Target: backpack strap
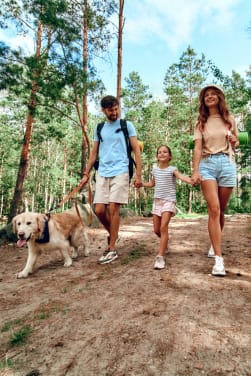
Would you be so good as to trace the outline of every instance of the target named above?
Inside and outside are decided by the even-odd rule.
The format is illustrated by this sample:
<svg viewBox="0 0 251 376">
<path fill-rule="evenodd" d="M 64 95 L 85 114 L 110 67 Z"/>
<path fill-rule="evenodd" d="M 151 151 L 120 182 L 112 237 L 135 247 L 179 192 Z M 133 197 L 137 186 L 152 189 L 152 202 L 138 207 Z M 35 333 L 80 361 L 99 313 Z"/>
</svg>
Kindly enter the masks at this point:
<svg viewBox="0 0 251 376">
<path fill-rule="evenodd" d="M 131 147 L 129 137 L 127 125 L 127 123 L 125 119 L 120 119 L 120 123 L 121 129 L 124 135 L 127 149 L 128 158 L 132 157 L 131 156 Z"/>
<path fill-rule="evenodd" d="M 133 163 L 135 167 L 136 165 L 136 163 L 131 154 L 132 150 L 130 142 L 128 130 L 127 125 L 127 123 L 125 119 L 120 119 L 120 123 L 121 129 L 123 132 L 125 139 L 129 161 L 131 160 Z"/>
<path fill-rule="evenodd" d="M 129 145 L 130 147 L 129 136 L 127 127 L 127 123 L 125 119 L 120 119 L 120 126 L 123 133 L 126 141 L 127 149 Z M 100 143 L 100 141 L 102 142 L 103 140 L 101 134 L 102 129 L 104 125 L 104 122 L 102 122 L 97 125 L 97 135 Z M 118 129 L 117 131 L 119 131 Z"/>
<path fill-rule="evenodd" d="M 101 135 L 101 131 L 104 125 L 104 122 L 102 122 L 98 124 L 97 127 L 97 135 L 100 143 L 100 140 L 102 143 L 103 140 Z"/>
</svg>

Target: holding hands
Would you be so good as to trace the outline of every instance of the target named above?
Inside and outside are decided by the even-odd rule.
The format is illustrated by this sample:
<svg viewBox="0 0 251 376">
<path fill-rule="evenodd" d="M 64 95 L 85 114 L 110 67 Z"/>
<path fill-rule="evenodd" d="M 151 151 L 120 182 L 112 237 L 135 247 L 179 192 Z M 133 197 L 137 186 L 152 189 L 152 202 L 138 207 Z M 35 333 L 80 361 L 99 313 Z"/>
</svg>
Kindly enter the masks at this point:
<svg viewBox="0 0 251 376">
<path fill-rule="evenodd" d="M 201 175 L 199 173 L 195 172 L 194 172 L 191 177 L 191 183 L 193 186 L 199 184 L 200 184 L 201 180 Z"/>
</svg>

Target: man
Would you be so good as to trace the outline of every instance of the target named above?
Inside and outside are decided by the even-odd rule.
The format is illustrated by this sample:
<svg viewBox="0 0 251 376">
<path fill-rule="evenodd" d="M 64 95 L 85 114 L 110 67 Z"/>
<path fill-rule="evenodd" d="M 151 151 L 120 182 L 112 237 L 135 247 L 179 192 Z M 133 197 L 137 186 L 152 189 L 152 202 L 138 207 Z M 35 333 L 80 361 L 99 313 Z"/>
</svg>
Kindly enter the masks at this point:
<svg viewBox="0 0 251 376">
<path fill-rule="evenodd" d="M 98 136 L 97 125 L 94 131 L 94 141 L 89 160 L 81 182 L 83 186 L 87 183 L 91 169 L 99 156 L 99 165 L 96 177 L 96 187 L 94 199 L 95 208 L 95 212 L 100 221 L 108 232 L 108 248 L 99 259 L 99 263 L 103 264 L 111 262 L 118 257 L 115 245 L 118 235 L 120 219 L 120 204 L 128 204 L 129 188 L 128 157 L 125 137 L 121 128 L 119 116 L 119 103 L 116 97 L 108 95 L 101 100 L 101 107 L 106 119 L 101 131 L 101 141 Z M 136 168 L 136 174 L 134 184 L 138 188 L 142 186 L 141 170 L 141 154 L 137 139 L 136 131 L 132 123 L 127 120 L 127 126 L 130 144 L 135 156 Z"/>
</svg>

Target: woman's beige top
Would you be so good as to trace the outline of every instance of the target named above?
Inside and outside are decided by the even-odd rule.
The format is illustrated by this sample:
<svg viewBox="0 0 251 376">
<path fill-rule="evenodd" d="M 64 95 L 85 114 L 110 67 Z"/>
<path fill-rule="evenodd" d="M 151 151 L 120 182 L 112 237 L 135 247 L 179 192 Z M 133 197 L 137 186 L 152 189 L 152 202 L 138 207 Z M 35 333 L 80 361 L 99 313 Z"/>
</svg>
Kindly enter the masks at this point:
<svg viewBox="0 0 251 376">
<path fill-rule="evenodd" d="M 231 155 L 232 151 L 231 145 L 227 138 L 227 133 L 229 130 L 233 133 L 238 137 L 238 132 L 235 120 L 232 114 L 229 119 L 232 125 L 230 129 L 229 126 L 224 123 L 220 115 L 210 115 L 207 120 L 203 132 L 200 131 L 198 127 L 195 128 L 194 133 L 194 140 L 198 139 L 202 139 L 202 158 L 212 154 L 223 153 Z"/>
</svg>

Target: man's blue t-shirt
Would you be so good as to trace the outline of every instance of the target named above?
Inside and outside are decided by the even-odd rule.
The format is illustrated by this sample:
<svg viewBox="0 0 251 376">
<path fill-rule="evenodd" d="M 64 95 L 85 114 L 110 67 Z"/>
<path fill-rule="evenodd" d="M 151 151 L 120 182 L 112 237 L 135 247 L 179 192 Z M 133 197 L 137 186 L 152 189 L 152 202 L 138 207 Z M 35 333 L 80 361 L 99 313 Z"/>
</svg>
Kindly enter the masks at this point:
<svg viewBox="0 0 251 376">
<path fill-rule="evenodd" d="M 120 119 L 118 119 L 114 122 L 110 123 L 105 122 L 103 127 L 101 131 L 101 136 L 103 141 L 100 140 L 99 145 L 99 162 L 98 175 L 105 177 L 113 177 L 118 175 L 124 173 L 128 172 L 128 159 L 127 150 L 124 133 L 121 129 L 120 123 Z M 129 137 L 136 136 L 136 131 L 133 125 L 130 121 L 126 121 Z M 97 125 L 94 131 L 94 141 L 99 141 L 97 133 Z"/>
</svg>

